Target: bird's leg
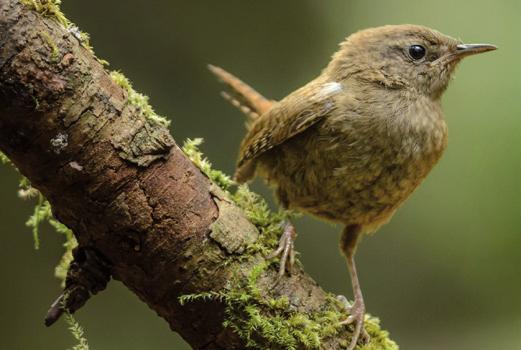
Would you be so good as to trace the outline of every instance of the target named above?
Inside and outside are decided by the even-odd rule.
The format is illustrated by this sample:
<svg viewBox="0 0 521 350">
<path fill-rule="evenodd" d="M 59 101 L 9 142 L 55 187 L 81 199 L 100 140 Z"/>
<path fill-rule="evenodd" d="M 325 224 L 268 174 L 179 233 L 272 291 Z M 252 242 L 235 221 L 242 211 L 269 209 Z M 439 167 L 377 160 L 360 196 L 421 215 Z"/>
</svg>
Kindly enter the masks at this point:
<svg viewBox="0 0 521 350">
<path fill-rule="evenodd" d="M 350 225 L 345 228 L 343 232 L 340 244 L 341 249 L 346 258 L 348 268 L 350 273 L 354 297 L 354 304 L 345 306 L 350 315 L 346 320 L 341 322 L 342 325 L 351 324 L 355 326 L 350 344 L 347 350 L 351 350 L 355 349 L 357 343 L 360 338 L 366 342 L 368 342 L 370 338 L 364 328 L 365 308 L 363 297 L 358 278 L 354 257 L 356 252 L 356 248 L 362 231 L 360 225 Z"/>
<path fill-rule="evenodd" d="M 294 227 L 292 223 L 286 220 L 283 224 L 283 232 L 279 241 L 278 247 L 270 254 L 265 258 L 271 259 L 281 255 L 280 262 L 279 273 L 279 277 L 282 277 L 284 275 L 286 268 L 286 264 L 289 257 L 289 268 L 293 267 L 295 259 L 294 246 L 294 241 L 296 238 L 296 232 Z"/>
</svg>

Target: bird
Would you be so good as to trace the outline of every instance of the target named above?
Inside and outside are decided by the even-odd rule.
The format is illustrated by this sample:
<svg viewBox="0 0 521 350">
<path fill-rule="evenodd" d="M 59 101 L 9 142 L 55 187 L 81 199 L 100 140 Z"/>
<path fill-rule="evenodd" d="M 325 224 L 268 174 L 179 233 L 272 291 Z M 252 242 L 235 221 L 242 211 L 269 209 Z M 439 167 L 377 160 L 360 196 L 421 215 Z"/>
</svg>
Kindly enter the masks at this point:
<svg viewBox="0 0 521 350">
<path fill-rule="evenodd" d="M 441 98 L 448 85 L 459 62 L 468 56 L 494 50 L 496 46 L 488 44 L 467 44 L 425 26 L 407 24 L 403 25 L 389 25 L 361 30 L 347 37 L 327 65 L 316 78 L 279 101 L 269 100 L 232 74 L 217 66 L 209 65 L 209 70 L 230 88 L 221 94 L 247 116 L 247 132 L 241 144 L 234 178 L 239 183 L 249 182 L 258 174 L 273 188 L 281 207 L 310 214 L 320 219 L 344 225 L 339 248 L 347 261 L 355 302 L 345 304 L 349 315 L 341 324 L 354 327 L 348 350 L 354 349 L 359 341 L 367 342 L 370 338 L 364 328 L 365 306 L 355 262 L 355 253 L 361 237 L 367 233 L 372 233 L 388 222 L 399 207 L 420 184 L 441 157 L 447 145 L 447 128 L 442 109 Z M 278 247 L 267 258 L 280 257 L 279 275 L 283 275 L 293 264 L 296 232 L 292 223 L 286 220 Z"/>
</svg>

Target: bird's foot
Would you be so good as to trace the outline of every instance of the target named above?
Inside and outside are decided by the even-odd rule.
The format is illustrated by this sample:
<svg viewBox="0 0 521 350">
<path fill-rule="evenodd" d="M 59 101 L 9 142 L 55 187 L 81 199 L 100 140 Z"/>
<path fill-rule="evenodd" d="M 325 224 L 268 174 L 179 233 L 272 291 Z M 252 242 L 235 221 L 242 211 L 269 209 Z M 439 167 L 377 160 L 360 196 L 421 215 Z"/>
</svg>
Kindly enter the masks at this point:
<svg viewBox="0 0 521 350">
<path fill-rule="evenodd" d="M 266 257 L 268 259 L 272 259 L 280 255 L 281 256 L 279 264 L 280 264 L 279 271 L 279 277 L 282 277 L 284 275 L 286 268 L 286 263 L 289 262 L 289 270 L 293 267 L 295 261 L 294 242 L 296 238 L 296 232 L 294 226 L 288 221 L 284 222 L 282 237 L 280 238 L 278 248 Z"/>
<path fill-rule="evenodd" d="M 347 350 L 354 350 L 359 340 L 366 344 L 370 341 L 370 336 L 367 332 L 364 327 L 365 313 L 365 306 L 362 300 L 358 299 L 352 304 L 348 301 L 346 297 L 342 295 L 336 296 L 339 301 L 343 303 L 349 315 L 345 320 L 340 322 L 340 325 L 354 325 L 354 329 L 350 344 Z"/>
</svg>

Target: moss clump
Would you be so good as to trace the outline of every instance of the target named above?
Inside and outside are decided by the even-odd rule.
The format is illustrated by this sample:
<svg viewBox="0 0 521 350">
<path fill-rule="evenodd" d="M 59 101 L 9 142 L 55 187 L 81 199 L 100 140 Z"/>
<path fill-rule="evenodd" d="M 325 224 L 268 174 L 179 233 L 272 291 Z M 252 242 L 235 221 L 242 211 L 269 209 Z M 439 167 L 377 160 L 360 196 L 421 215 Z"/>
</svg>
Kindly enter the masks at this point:
<svg viewBox="0 0 521 350">
<path fill-rule="evenodd" d="M 60 6 L 61 4 L 61 0 L 20 0 L 21 3 L 34 10 L 39 13 L 45 17 L 50 18 L 56 21 L 61 24 L 66 28 L 70 25 L 70 22 L 65 16 L 61 10 Z"/>
<path fill-rule="evenodd" d="M 282 209 L 275 212 L 271 211 L 266 201 L 259 195 L 249 190 L 248 185 L 240 185 L 235 193 L 231 194 L 232 200 L 245 212 L 248 219 L 256 226 L 260 233 L 259 239 L 246 249 L 246 254 L 249 255 L 260 253 L 265 256 L 269 255 L 278 244 L 281 235 L 283 230 L 283 226 L 285 222 L 297 216 L 297 213 Z"/>
<path fill-rule="evenodd" d="M 127 92 L 127 99 L 129 104 L 135 106 L 143 115 L 146 119 L 152 120 L 163 126 L 168 127 L 171 122 L 164 117 L 157 115 L 149 103 L 149 97 L 137 92 L 133 89 L 132 85 L 128 78 L 124 76 L 121 72 L 115 71 L 111 71 L 110 75 L 113 81 Z"/>
<path fill-rule="evenodd" d="M 0 152 L 0 163 L 6 165 L 11 165 L 11 161 L 9 159 L 4 153 Z"/>
<path fill-rule="evenodd" d="M 70 265 L 73 259 L 72 251 L 79 245 L 72 231 L 66 226 L 52 217 L 47 221 L 54 229 L 57 233 L 62 234 L 65 238 L 65 242 L 62 244 L 65 250 L 58 264 L 55 268 L 55 277 L 61 280 L 61 285 L 63 289 L 65 286 L 65 282 Z"/>
<path fill-rule="evenodd" d="M 33 197 L 37 197 L 37 203 L 35 206 L 33 214 L 29 218 L 25 224 L 32 229 L 35 249 L 39 249 L 40 244 L 39 235 L 40 225 L 46 222 L 53 227 L 56 232 L 64 236 L 65 240 L 64 245 L 65 251 L 57 266 L 55 268 L 55 276 L 62 281 L 62 286 L 64 286 L 65 280 L 70 264 L 73 260 L 72 251 L 78 244 L 71 230 L 66 226 L 54 218 L 52 214 L 52 209 L 50 204 L 41 193 L 32 187 L 26 178 L 22 178 L 20 185 L 19 196 L 24 199 L 27 199 Z"/>
<path fill-rule="evenodd" d="M 203 138 L 198 138 L 194 139 L 187 139 L 182 146 L 182 150 L 193 163 L 209 178 L 217 185 L 226 192 L 228 193 L 231 188 L 235 183 L 230 177 L 223 172 L 218 170 L 213 169 L 210 161 L 200 152 L 199 147 L 203 142 Z"/>
<path fill-rule="evenodd" d="M 366 317 L 365 324 L 365 328 L 371 337 L 371 341 L 367 344 L 361 347 L 360 346 L 360 350 L 398 350 L 399 346 L 395 342 L 389 338 L 389 332 L 381 329 L 379 319 L 374 317 L 370 317 Z"/>
<path fill-rule="evenodd" d="M 223 326 L 230 328 L 246 341 L 246 348 L 261 349 L 276 347 L 290 350 L 299 348 L 303 346 L 310 349 L 319 349 L 324 340 L 339 335 L 343 327 L 340 322 L 347 317 L 342 305 L 333 295 L 329 295 L 321 310 L 311 313 L 293 312 L 287 297 L 272 298 L 263 296 L 258 286 L 259 280 L 268 267 L 270 263 L 262 263 L 253 267 L 248 277 L 241 280 L 235 277 L 224 291 L 184 295 L 179 298 L 181 305 L 200 300 L 206 301 L 213 300 L 225 303 L 225 319 Z M 368 316 L 366 320 L 366 329 L 371 336 L 371 342 L 360 348 L 366 350 L 398 350 L 397 345 L 388 338 L 388 332 L 381 330 L 379 324 L 379 320 Z M 349 338 L 344 342 L 347 347 Z"/>
<path fill-rule="evenodd" d="M 93 48 L 90 44 L 90 38 L 88 34 L 80 30 L 79 28 L 66 18 L 60 8 L 61 0 L 20 0 L 21 3 L 45 17 L 53 20 L 60 24 L 79 41 L 82 46 L 94 55 L 97 61 L 104 65 L 110 65 L 107 61 L 99 58 L 95 56 L 94 52 Z M 58 47 L 56 45 L 52 46 L 52 57 L 54 61 L 58 60 L 59 51 L 57 51 Z M 52 45 L 53 42 L 50 36 L 46 40 L 48 44 Z M 44 34 L 45 33 L 41 33 L 43 38 Z"/>
<path fill-rule="evenodd" d="M 285 349 L 295 349 L 301 344 L 308 348 L 319 348 L 322 340 L 327 337 L 336 335 L 340 328 L 339 324 L 342 315 L 338 313 L 328 304 L 324 310 L 311 315 L 289 311 L 290 307 L 287 297 L 273 298 L 263 297 L 257 284 L 259 279 L 268 267 L 268 263 L 262 263 L 253 267 L 249 276 L 244 280 L 234 279 L 226 290 L 218 292 L 211 292 L 181 296 L 179 300 L 181 304 L 198 300 L 218 300 L 226 305 L 225 311 L 226 319 L 222 325 L 230 328 L 246 341 L 247 348 L 263 349 L 267 347 L 281 347 Z"/>
</svg>

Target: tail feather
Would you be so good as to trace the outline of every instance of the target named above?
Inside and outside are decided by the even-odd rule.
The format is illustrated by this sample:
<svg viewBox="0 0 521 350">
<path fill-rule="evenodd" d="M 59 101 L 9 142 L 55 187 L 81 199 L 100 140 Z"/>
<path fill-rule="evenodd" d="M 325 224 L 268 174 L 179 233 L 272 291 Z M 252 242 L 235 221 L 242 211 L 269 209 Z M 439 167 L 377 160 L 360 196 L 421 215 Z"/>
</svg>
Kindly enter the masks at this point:
<svg viewBox="0 0 521 350">
<path fill-rule="evenodd" d="M 263 114 L 271 108 L 274 102 L 267 99 L 251 87 L 230 73 L 219 67 L 211 65 L 208 65 L 208 69 L 220 80 L 230 88 L 231 94 L 224 92 L 220 93 L 223 97 L 245 114 L 251 119 L 254 119 Z"/>
<path fill-rule="evenodd" d="M 254 111 L 244 102 L 239 101 L 237 98 L 229 94 L 228 92 L 222 91 L 221 96 L 231 104 L 245 114 L 251 119 L 256 119 L 259 115 L 258 113 Z"/>
</svg>

